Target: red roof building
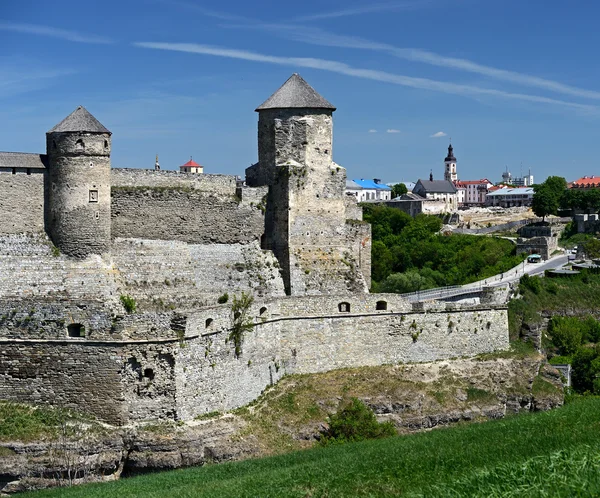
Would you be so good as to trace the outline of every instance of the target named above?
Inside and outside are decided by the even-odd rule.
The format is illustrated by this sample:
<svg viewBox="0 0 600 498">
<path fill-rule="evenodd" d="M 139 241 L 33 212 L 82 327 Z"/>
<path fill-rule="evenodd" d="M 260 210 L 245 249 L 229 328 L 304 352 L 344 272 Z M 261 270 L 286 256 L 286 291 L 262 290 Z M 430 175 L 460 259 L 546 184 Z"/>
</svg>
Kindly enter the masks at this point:
<svg viewBox="0 0 600 498">
<path fill-rule="evenodd" d="M 192 158 L 190 155 L 190 160 L 186 163 L 184 165 L 180 166 L 180 173 L 195 173 L 202 174 L 203 172 L 203 166 L 199 164 L 192 160 Z"/>
<path fill-rule="evenodd" d="M 485 203 L 487 194 L 489 190 L 493 185 L 489 180 L 484 178 L 479 180 L 458 180 L 453 183 L 458 190 L 458 197 L 459 195 L 458 204 L 464 206 L 483 206 Z"/>
<path fill-rule="evenodd" d="M 600 188 L 600 176 L 596 175 L 590 176 L 585 176 L 568 184 L 568 188 L 590 189 L 595 188 Z"/>
</svg>

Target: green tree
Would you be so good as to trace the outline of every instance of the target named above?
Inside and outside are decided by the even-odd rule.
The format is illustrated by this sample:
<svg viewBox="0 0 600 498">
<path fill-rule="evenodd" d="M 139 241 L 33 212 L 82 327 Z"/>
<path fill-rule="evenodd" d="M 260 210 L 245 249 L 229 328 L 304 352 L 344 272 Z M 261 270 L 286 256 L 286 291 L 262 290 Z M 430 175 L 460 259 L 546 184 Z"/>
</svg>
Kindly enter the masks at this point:
<svg viewBox="0 0 600 498">
<path fill-rule="evenodd" d="M 392 186 L 392 198 L 396 198 L 408 192 L 406 185 L 403 183 L 399 183 Z"/>
<path fill-rule="evenodd" d="M 554 176 L 550 176 L 542 183 L 534 186 L 534 193 L 532 201 L 532 208 L 535 214 L 542 217 L 545 222 L 546 215 L 556 214 L 565 195 L 566 181 L 563 177 Z"/>
<path fill-rule="evenodd" d="M 576 353 L 582 342 L 583 335 L 582 328 L 582 322 L 576 317 L 568 317 L 554 316 L 550 321 L 548 327 L 548 331 L 552 339 L 553 344 L 558 348 L 561 355 L 568 356 Z"/>
<path fill-rule="evenodd" d="M 584 243 L 584 250 L 588 258 L 593 259 L 600 258 L 600 240 L 594 238 Z"/>
</svg>

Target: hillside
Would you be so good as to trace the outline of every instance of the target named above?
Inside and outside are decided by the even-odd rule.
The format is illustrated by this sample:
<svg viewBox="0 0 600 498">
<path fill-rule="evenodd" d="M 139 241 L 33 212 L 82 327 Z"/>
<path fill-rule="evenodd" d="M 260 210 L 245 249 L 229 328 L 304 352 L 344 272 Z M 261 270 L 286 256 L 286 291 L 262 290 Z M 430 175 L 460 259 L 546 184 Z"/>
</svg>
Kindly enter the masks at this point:
<svg viewBox="0 0 600 498">
<path fill-rule="evenodd" d="M 47 491 L 22 495 L 36 497 L 90 498 L 111 496 L 146 497 L 236 496 L 388 496 L 401 494 L 407 496 L 470 496 L 596 496 L 600 490 L 600 433 L 596 430 L 600 420 L 600 398 L 583 398 L 554 411 L 477 424 L 463 425 L 449 429 L 298 452 L 277 457 L 149 475 L 106 484 Z"/>
</svg>

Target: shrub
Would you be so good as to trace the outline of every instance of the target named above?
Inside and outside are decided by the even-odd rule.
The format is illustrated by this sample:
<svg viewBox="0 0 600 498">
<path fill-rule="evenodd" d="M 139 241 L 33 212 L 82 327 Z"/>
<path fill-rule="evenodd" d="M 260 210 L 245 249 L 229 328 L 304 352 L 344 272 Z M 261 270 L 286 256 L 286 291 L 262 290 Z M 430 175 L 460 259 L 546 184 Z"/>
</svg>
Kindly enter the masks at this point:
<svg viewBox="0 0 600 498">
<path fill-rule="evenodd" d="M 229 297 L 228 293 L 224 293 L 224 294 L 220 296 L 217 300 L 218 304 L 224 304 L 228 302 Z"/>
<path fill-rule="evenodd" d="M 127 313 L 133 313 L 136 311 L 137 305 L 135 299 L 128 295 L 120 295 L 120 300 L 125 309 Z"/>
<path fill-rule="evenodd" d="M 531 277 L 526 274 L 521 277 L 520 281 L 519 290 L 523 294 L 525 290 L 530 290 L 535 294 L 539 294 L 542 289 L 542 285 L 540 277 Z"/>
<path fill-rule="evenodd" d="M 235 357 L 240 357 L 242 353 L 242 346 L 245 332 L 252 330 L 253 326 L 253 322 L 249 312 L 250 312 L 250 308 L 254 301 L 252 295 L 242 292 L 240 298 L 234 295 L 231 307 L 232 327 L 228 339 L 234 341 L 235 353 Z"/>
<path fill-rule="evenodd" d="M 378 422 L 373 411 L 366 406 L 363 402 L 356 398 L 352 398 L 349 404 L 340 411 L 334 414 L 329 417 L 329 428 L 322 432 L 321 443 L 324 445 L 357 441 L 368 439 L 382 438 L 396 435 L 396 431 L 393 423 L 389 422 L 382 423 Z"/>
</svg>

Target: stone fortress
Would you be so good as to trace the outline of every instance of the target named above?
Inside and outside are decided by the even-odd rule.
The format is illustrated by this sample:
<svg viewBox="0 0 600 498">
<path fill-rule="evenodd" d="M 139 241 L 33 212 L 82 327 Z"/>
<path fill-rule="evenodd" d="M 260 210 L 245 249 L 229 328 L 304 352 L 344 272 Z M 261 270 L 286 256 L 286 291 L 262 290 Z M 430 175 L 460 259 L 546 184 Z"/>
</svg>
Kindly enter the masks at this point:
<svg viewBox="0 0 600 498">
<path fill-rule="evenodd" d="M 437 302 L 413 303 L 399 295 L 369 294 L 371 255 L 370 225 L 362 221 L 362 211 L 344 191 L 347 172 L 332 159 L 332 114 L 335 108 L 295 73 L 258 109 L 258 162 L 246 170 L 245 184 L 233 176 L 184 174 L 170 171 L 110 169 L 111 133 L 81 106 L 47 133 L 46 154 L 0 152 L 0 399 L 59 405 L 89 412 L 106 421 L 121 424 L 158 418 L 188 420 L 207 412 L 226 410 L 248 403 L 285 374 L 319 372 L 337 368 L 432 360 L 479 354 L 509 347 L 506 307 Z M 237 317 L 232 315 L 232 299 L 246 292 L 255 298 L 248 311 L 253 328 L 245 333 L 240 352 L 236 352 L 231 331 Z"/>
</svg>

